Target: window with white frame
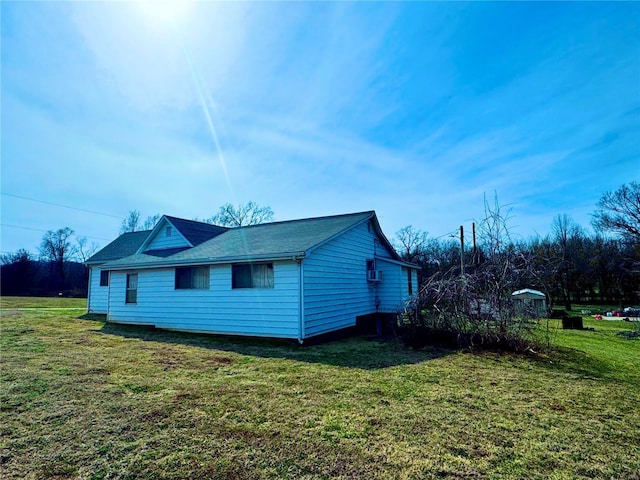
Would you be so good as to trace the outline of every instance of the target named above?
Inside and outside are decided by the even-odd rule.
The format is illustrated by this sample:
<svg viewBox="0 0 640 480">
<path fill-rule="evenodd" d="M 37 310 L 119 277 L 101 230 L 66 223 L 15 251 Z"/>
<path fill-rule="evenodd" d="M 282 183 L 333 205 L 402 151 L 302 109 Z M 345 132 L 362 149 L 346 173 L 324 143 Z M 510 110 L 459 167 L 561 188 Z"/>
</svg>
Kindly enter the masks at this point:
<svg viewBox="0 0 640 480">
<path fill-rule="evenodd" d="M 184 289 L 209 289 L 209 267 L 205 266 L 199 267 L 181 267 L 175 269 L 175 290 Z"/>
<path fill-rule="evenodd" d="M 136 304 L 137 302 L 138 275 L 137 272 L 133 274 L 127 274 L 126 283 L 126 298 L 125 302 L 128 304 Z"/>
<path fill-rule="evenodd" d="M 232 289 L 255 288 L 274 288 L 274 280 L 273 263 L 257 263 L 255 264 L 236 264 L 232 265 Z"/>
</svg>

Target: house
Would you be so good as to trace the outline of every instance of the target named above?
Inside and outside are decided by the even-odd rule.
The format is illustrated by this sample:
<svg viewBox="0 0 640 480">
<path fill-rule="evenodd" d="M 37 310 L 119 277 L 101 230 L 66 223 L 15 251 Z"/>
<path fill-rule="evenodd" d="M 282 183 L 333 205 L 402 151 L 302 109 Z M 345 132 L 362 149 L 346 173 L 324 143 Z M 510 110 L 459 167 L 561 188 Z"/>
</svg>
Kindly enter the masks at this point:
<svg viewBox="0 0 640 480">
<path fill-rule="evenodd" d="M 546 298 L 545 294 L 537 290 L 526 288 L 512 293 L 512 298 L 517 311 L 531 315 L 537 318 L 547 316 Z"/>
<path fill-rule="evenodd" d="M 164 215 L 151 231 L 124 234 L 89 259 L 90 272 L 88 312 L 104 313 L 111 322 L 154 326 L 158 328 L 195 332 L 288 338 L 300 340 L 356 325 L 356 318 L 375 313 L 393 313 L 410 297 L 417 292 L 417 267 L 401 260 L 381 230 L 375 211 L 270 223 L 242 227 L 228 228 Z"/>
</svg>

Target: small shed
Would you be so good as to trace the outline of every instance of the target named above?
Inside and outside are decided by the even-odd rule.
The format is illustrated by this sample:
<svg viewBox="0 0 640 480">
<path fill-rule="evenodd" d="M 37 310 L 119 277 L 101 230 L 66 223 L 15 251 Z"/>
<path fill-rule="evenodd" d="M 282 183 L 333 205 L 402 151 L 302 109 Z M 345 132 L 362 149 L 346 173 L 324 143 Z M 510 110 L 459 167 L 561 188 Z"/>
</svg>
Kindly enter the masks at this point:
<svg viewBox="0 0 640 480">
<path fill-rule="evenodd" d="M 512 298 L 517 310 L 524 313 L 525 312 L 534 316 L 535 317 L 543 317 L 547 315 L 546 298 L 545 294 L 537 290 L 527 288 L 512 292 Z"/>
</svg>

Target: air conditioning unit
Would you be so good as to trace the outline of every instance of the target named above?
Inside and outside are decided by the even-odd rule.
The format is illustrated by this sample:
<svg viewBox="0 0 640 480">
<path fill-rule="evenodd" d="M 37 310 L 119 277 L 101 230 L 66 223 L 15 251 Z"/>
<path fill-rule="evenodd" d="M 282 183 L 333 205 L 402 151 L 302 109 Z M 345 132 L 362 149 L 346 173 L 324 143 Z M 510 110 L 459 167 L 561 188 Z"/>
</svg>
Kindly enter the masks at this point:
<svg viewBox="0 0 640 480">
<path fill-rule="evenodd" d="M 367 273 L 367 280 L 373 282 L 377 282 L 382 281 L 383 275 L 383 271 L 379 270 L 368 270 Z"/>
</svg>

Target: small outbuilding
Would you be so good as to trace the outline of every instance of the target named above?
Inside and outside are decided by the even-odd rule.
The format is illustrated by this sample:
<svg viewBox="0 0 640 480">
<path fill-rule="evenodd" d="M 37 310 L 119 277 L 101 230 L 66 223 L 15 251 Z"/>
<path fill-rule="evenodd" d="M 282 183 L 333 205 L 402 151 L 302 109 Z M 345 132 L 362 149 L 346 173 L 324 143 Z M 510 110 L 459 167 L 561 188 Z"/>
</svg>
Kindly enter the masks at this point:
<svg viewBox="0 0 640 480">
<path fill-rule="evenodd" d="M 525 312 L 536 317 L 543 317 L 547 315 L 546 297 L 545 294 L 537 290 L 526 288 L 512 293 L 512 298 L 517 310 L 524 313 Z"/>
</svg>

